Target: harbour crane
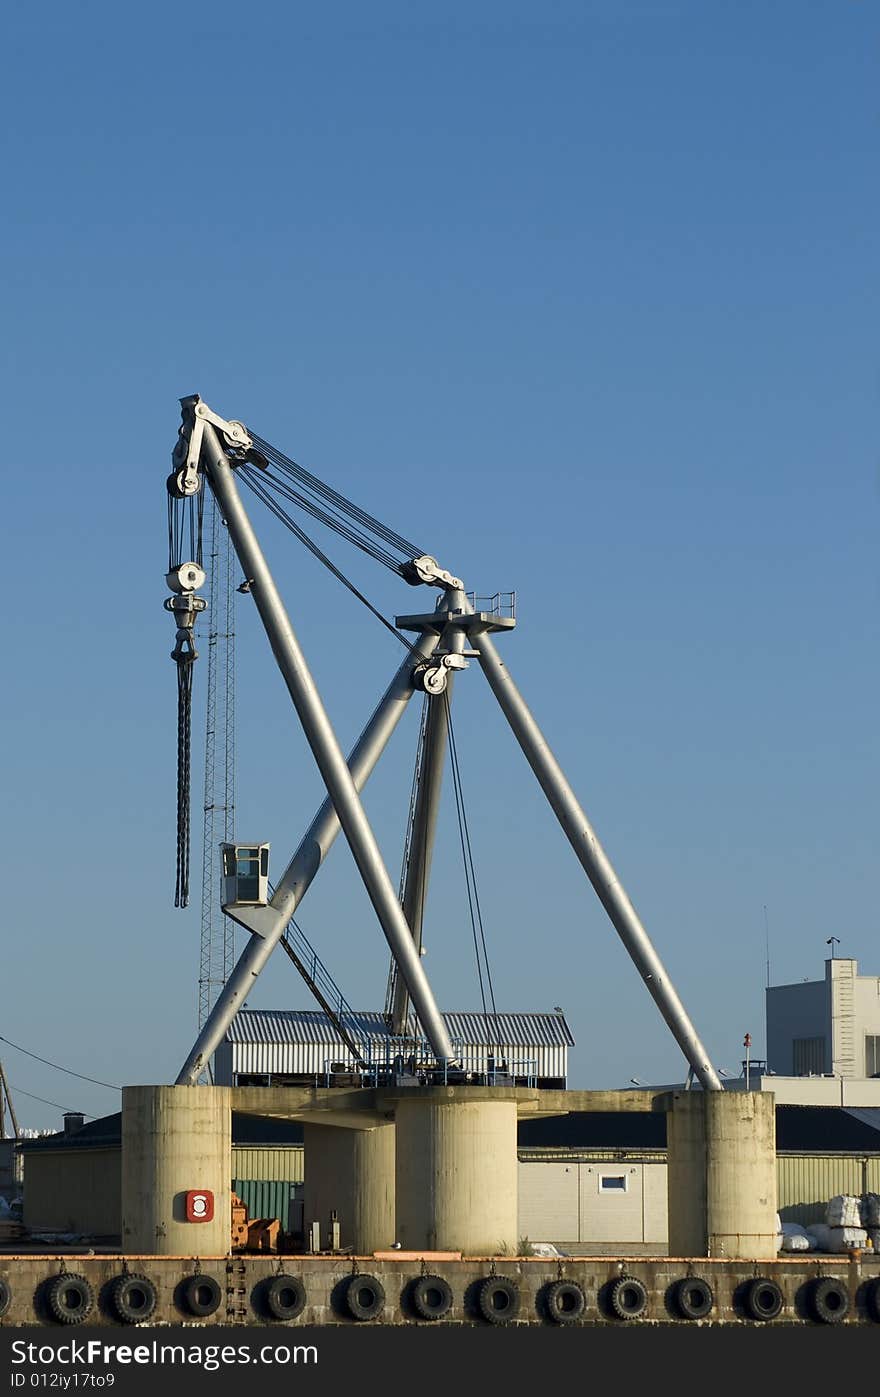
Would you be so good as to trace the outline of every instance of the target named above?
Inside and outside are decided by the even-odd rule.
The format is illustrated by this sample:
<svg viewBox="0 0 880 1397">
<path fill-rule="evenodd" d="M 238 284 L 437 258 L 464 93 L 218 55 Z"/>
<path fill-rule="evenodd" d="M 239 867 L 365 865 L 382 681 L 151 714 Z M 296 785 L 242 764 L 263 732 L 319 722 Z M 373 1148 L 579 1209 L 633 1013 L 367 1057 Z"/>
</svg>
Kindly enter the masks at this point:
<svg viewBox="0 0 880 1397">
<path fill-rule="evenodd" d="M 393 967 L 389 1006 L 392 1028 L 401 1031 L 410 1003 L 435 1060 L 438 1080 L 453 1080 L 457 1057 L 420 957 L 421 918 L 430 867 L 442 767 L 447 745 L 449 702 L 454 678 L 475 659 L 563 830 L 619 936 L 697 1079 L 707 1091 L 721 1091 L 719 1078 L 657 952 L 552 751 L 495 646 L 493 635 L 512 629 L 516 620 L 498 600 L 484 607 L 455 573 L 296 463 L 237 420 L 222 418 L 195 394 L 181 399 L 182 419 L 168 482 L 169 528 L 168 609 L 175 617 L 178 682 L 178 853 L 176 901 L 185 906 L 188 895 L 189 839 L 189 740 L 195 621 L 207 604 L 199 592 L 206 582 L 201 540 L 205 484 L 213 495 L 245 577 L 242 586 L 254 602 L 328 794 L 274 888 L 268 881 L 268 845 L 223 844 L 224 912 L 251 934 L 177 1077 L 178 1085 L 196 1082 L 279 942 L 340 831 L 344 834 L 391 952 Z M 347 759 L 343 753 L 244 504 L 239 486 L 246 486 L 407 645 L 407 653 Z M 396 893 L 359 796 L 415 691 L 425 695 L 426 715 L 422 727 L 401 894 Z M 335 531 L 414 587 L 427 586 L 438 594 L 433 609 L 398 615 L 393 627 L 309 537 L 288 511 L 290 504 Z"/>
</svg>

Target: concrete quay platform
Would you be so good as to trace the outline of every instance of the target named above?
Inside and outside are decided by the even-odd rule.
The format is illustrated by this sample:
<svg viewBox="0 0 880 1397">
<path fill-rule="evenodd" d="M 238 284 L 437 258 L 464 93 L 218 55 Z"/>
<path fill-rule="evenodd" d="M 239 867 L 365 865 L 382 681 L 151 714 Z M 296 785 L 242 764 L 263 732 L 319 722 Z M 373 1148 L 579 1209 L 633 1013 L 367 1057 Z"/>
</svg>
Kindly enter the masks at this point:
<svg viewBox="0 0 880 1397">
<path fill-rule="evenodd" d="M 113 1305 L 114 1281 L 122 1275 L 146 1277 L 155 1291 L 155 1308 L 144 1323 L 179 1328 L 189 1326 L 252 1326 L 291 1330 L 308 1325 L 518 1325 L 562 1327 L 547 1308 L 551 1287 L 561 1281 L 580 1288 L 584 1311 L 572 1321 L 579 1327 L 674 1324 L 695 1327 L 710 1325 L 875 1326 L 880 1336 L 880 1257 L 796 1257 L 733 1261 L 702 1258 L 592 1258 L 562 1259 L 492 1257 L 455 1260 L 337 1256 L 122 1257 L 105 1255 L 0 1255 L 0 1294 L 5 1284 L 8 1301 L 0 1328 L 36 1325 L 82 1331 L 97 1325 L 118 1325 L 133 1334 L 138 1325 L 122 1323 Z M 86 1281 L 92 1305 L 82 1319 L 62 1326 L 48 1306 L 49 1289 L 61 1272 Z M 434 1320 L 422 1319 L 413 1303 L 413 1287 L 425 1274 L 439 1276 L 450 1289 L 449 1310 Z M 302 1307 L 293 1319 L 277 1320 L 267 1306 L 267 1289 L 281 1271 L 302 1285 Z M 705 1316 L 695 1321 L 683 1316 L 678 1299 L 683 1282 L 705 1281 L 711 1304 Z M 779 1288 L 780 1313 L 757 1320 L 749 1310 L 749 1296 L 757 1282 Z M 379 1284 L 371 1292 L 381 1300 L 372 1318 L 355 1319 L 346 1297 L 365 1279 Z M 621 1281 L 630 1283 L 630 1303 L 644 1293 L 644 1307 L 625 1319 L 614 1311 L 614 1291 Z M 209 1314 L 195 1315 L 184 1297 L 194 1276 L 217 1305 Z M 827 1280 L 840 1302 L 824 1321 L 816 1316 L 817 1287 Z M 481 1306 L 481 1293 L 486 1285 L 513 1302 L 490 1320 Z"/>
</svg>

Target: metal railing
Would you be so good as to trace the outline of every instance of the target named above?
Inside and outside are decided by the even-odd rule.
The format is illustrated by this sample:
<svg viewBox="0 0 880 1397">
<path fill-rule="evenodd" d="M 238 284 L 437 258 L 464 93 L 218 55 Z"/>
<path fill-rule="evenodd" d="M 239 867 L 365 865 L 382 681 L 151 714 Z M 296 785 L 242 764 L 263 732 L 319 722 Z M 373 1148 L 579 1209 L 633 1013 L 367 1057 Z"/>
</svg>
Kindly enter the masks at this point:
<svg viewBox="0 0 880 1397">
<path fill-rule="evenodd" d="M 474 611 L 487 613 L 502 618 L 515 620 L 516 614 L 516 591 L 504 591 L 491 594 L 479 594 L 467 591 L 466 595 Z"/>
<path fill-rule="evenodd" d="M 335 1078 L 357 1076 L 363 1085 L 376 1087 L 394 1075 L 406 1074 L 418 1077 L 430 1077 L 431 1083 L 447 1085 L 451 1079 L 458 1080 L 463 1072 L 482 1079 L 489 1085 L 507 1084 L 511 1079 L 528 1087 L 536 1088 L 538 1076 L 538 1059 L 508 1059 L 485 1052 L 464 1054 L 462 1041 L 453 1040 L 454 1060 L 438 1063 L 426 1040 L 409 1037 L 389 1037 L 385 1039 L 363 1040 L 364 1064 L 353 1059 L 327 1058 L 323 1060 L 323 1071 L 315 1080 L 315 1085 L 332 1086 Z"/>
</svg>

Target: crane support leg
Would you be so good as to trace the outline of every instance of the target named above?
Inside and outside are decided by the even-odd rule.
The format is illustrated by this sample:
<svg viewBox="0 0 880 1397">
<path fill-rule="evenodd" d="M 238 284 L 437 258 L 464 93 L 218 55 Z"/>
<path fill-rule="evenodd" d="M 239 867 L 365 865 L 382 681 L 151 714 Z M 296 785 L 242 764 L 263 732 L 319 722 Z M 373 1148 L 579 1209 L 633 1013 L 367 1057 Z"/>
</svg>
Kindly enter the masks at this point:
<svg viewBox="0 0 880 1397">
<path fill-rule="evenodd" d="M 214 1051 L 218 1047 L 235 1015 L 244 1003 L 301 902 L 340 831 L 340 823 L 329 795 L 320 807 L 277 886 L 269 908 L 254 910 L 260 914 L 260 923 L 249 928 L 254 931 L 210 1013 L 176 1081 L 177 1086 L 195 1083 Z M 428 659 L 438 644 L 439 636 L 426 633 L 417 641 L 416 652 L 405 658 L 350 754 L 348 765 L 356 790 L 363 789 L 405 711 L 413 693 L 412 672 L 419 658 Z"/>
<path fill-rule="evenodd" d="M 452 1045 L 380 851 L 334 731 L 240 497 L 232 469 L 212 424 L 205 422 L 202 459 L 207 479 L 218 501 L 276 659 L 371 902 L 407 987 L 423 1030 L 439 1063 L 453 1059 Z"/>
<path fill-rule="evenodd" d="M 423 747 L 402 905 L 405 917 L 417 950 L 421 953 L 424 913 L 437 823 L 448 737 L 447 705 L 451 700 L 454 678 L 450 671 L 444 692 L 429 699 Z M 405 1033 L 409 1001 L 407 990 L 401 976 L 396 974 L 391 1012 L 391 1033 L 399 1037 Z"/>
<path fill-rule="evenodd" d="M 479 653 L 480 663 L 491 688 L 550 805 L 629 954 L 672 1033 L 704 1089 L 718 1092 L 723 1087 L 706 1051 L 672 983 L 616 873 L 539 728 L 488 634 L 471 638 Z"/>
</svg>

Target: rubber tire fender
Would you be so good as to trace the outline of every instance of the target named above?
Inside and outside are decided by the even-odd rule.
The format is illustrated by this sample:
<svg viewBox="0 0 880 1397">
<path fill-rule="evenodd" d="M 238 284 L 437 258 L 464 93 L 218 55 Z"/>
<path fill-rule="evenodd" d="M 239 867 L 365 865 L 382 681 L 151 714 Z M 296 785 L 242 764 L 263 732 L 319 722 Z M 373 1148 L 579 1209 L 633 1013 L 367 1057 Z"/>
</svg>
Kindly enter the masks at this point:
<svg viewBox="0 0 880 1397">
<path fill-rule="evenodd" d="M 199 1272 L 190 1276 L 185 1280 L 182 1292 L 185 1303 L 191 1314 L 198 1317 L 207 1317 L 215 1313 L 221 1304 L 222 1296 L 221 1287 L 214 1277 Z M 201 1292 L 208 1292 L 204 1296 Z"/>
<path fill-rule="evenodd" d="M 11 1303 L 12 1295 L 10 1287 L 6 1279 L 0 1278 L 0 1318 L 6 1313 Z"/>
<path fill-rule="evenodd" d="M 520 1305 L 520 1294 L 518 1285 L 507 1277 L 491 1276 L 484 1279 L 480 1285 L 477 1298 L 478 1308 L 484 1319 L 493 1324 L 505 1324 L 516 1318 Z M 500 1309 L 494 1302 L 495 1298 L 504 1296 L 504 1300 Z"/>
<path fill-rule="evenodd" d="M 609 1295 L 609 1304 L 615 1316 L 622 1320 L 629 1320 L 640 1317 L 647 1309 L 648 1299 L 646 1287 L 639 1278 L 628 1276 L 620 1276 L 612 1284 Z"/>
<path fill-rule="evenodd" d="M 78 1324 L 84 1321 L 92 1311 L 94 1303 L 94 1291 L 87 1278 L 79 1274 L 63 1272 L 52 1279 L 46 1291 L 46 1302 L 52 1317 L 60 1323 L 68 1325 Z M 67 1298 L 71 1294 L 77 1297 L 72 1305 Z"/>
<path fill-rule="evenodd" d="M 111 1303 L 119 1320 L 128 1324 L 136 1324 L 148 1320 L 154 1313 L 157 1303 L 157 1292 L 154 1283 L 145 1275 L 128 1273 L 116 1277 L 112 1283 L 110 1294 Z M 143 1303 L 138 1306 L 137 1301 L 138 1294 L 142 1297 Z"/>
<path fill-rule="evenodd" d="M 355 1320 L 368 1321 L 377 1317 L 384 1310 L 385 1300 L 385 1290 L 377 1277 L 363 1272 L 351 1276 L 346 1287 L 345 1300 L 350 1313 Z"/>
<path fill-rule="evenodd" d="M 880 1277 L 877 1277 L 868 1283 L 865 1293 L 865 1303 L 867 1311 L 872 1320 L 876 1322 L 880 1322 Z M 2 1308 L 0 1308 L 0 1313 L 2 1313 Z"/>
<path fill-rule="evenodd" d="M 750 1282 L 744 1297 L 744 1307 L 749 1317 L 755 1320 L 767 1322 L 777 1318 L 784 1308 L 784 1299 L 783 1292 L 775 1281 L 765 1277 L 757 1277 Z"/>
<path fill-rule="evenodd" d="M 815 1282 L 810 1293 L 810 1306 L 814 1319 L 825 1324 L 837 1324 L 845 1318 L 850 1308 L 850 1298 L 848 1288 L 836 1277 L 822 1277 Z"/>
<path fill-rule="evenodd" d="M 272 1317 L 279 1321 L 291 1320 L 297 1317 L 305 1307 L 307 1297 L 305 1287 L 301 1279 L 289 1274 L 282 1273 L 270 1278 L 264 1293 L 265 1303 Z"/>
<path fill-rule="evenodd" d="M 697 1320 L 705 1318 L 711 1313 L 714 1306 L 714 1294 L 712 1288 L 705 1279 L 691 1276 L 683 1278 L 675 1284 L 675 1301 L 682 1318 L 689 1320 Z"/>
<path fill-rule="evenodd" d="M 554 1323 L 561 1325 L 577 1323 L 583 1317 L 586 1307 L 586 1297 L 580 1285 L 573 1281 L 565 1280 L 557 1280 L 548 1287 L 545 1296 L 546 1313 Z"/>
<path fill-rule="evenodd" d="M 449 1313 L 453 1304 L 453 1293 L 449 1284 L 444 1278 L 434 1275 L 426 1274 L 417 1279 L 413 1284 L 410 1299 L 413 1307 L 422 1319 L 432 1321 L 441 1319 Z"/>
</svg>

